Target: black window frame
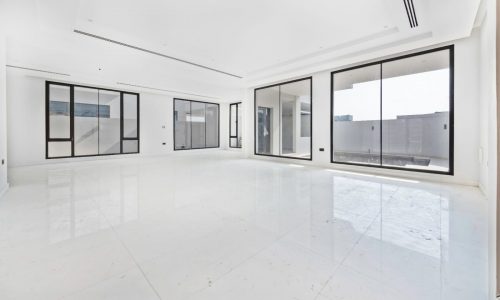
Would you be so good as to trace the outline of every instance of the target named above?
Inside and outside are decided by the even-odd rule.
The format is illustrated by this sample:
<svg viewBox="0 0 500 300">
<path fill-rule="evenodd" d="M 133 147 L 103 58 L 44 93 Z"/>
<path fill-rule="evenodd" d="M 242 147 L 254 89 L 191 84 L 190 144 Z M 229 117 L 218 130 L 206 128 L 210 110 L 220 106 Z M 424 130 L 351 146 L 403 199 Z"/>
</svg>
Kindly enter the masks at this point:
<svg viewBox="0 0 500 300">
<path fill-rule="evenodd" d="M 291 159 L 306 161 L 313 161 L 313 99 L 313 77 L 311 76 L 301 78 L 287 81 L 261 87 L 254 89 L 254 112 L 253 110 L 254 118 L 253 130 L 254 132 L 254 155 L 259 156 L 274 157 L 278 158 Z M 311 100 L 310 108 L 311 112 L 310 117 L 310 129 L 311 133 L 310 140 L 310 158 L 305 158 L 289 156 L 257 153 L 257 129 L 256 131 L 257 124 L 257 102 L 256 95 L 258 90 L 281 86 L 287 84 L 293 83 L 306 80 L 310 80 L 310 102 Z M 281 103 L 281 96 L 280 101 Z"/>
<path fill-rule="evenodd" d="M 51 81 L 45 81 L 45 125 L 46 129 L 45 133 L 46 137 L 45 142 L 46 146 L 45 157 L 47 159 L 58 159 L 73 158 L 92 157 L 117 155 L 136 154 L 140 154 L 140 94 L 133 92 L 117 90 L 92 86 Z M 81 155 L 75 155 L 74 132 L 74 120 L 75 114 L 74 110 L 75 106 L 74 100 L 74 88 L 77 87 L 120 93 L 120 153 Z M 50 138 L 50 86 L 52 85 L 65 86 L 70 88 L 70 138 Z M 137 97 L 137 136 L 134 138 L 128 138 L 124 137 L 123 128 L 123 99 L 125 94 L 134 95 Z M 54 142 L 71 142 L 71 156 L 61 156 L 53 157 L 49 156 L 49 143 Z M 130 140 L 137 141 L 137 152 L 123 152 L 123 142 Z"/>
<path fill-rule="evenodd" d="M 454 176 L 454 80 L 454 44 L 445 46 L 417 52 L 393 57 L 350 67 L 344 68 L 331 72 L 330 81 L 330 162 L 334 164 L 358 166 L 383 169 L 388 169 L 412 172 L 427 173 Z M 383 64 L 386 63 L 422 55 L 441 51 L 445 50 L 449 51 L 449 70 L 450 74 L 449 79 L 449 161 L 449 167 L 448 171 L 427 170 L 423 169 L 397 167 L 393 166 L 382 165 L 382 158 L 379 165 L 362 163 L 344 162 L 334 160 L 334 147 L 333 143 L 334 125 L 334 74 L 376 65 L 380 65 L 381 79 L 382 81 L 382 76 Z M 383 157 L 383 142 L 382 117 L 380 120 L 380 156 Z M 382 88 L 380 94 L 381 99 L 380 104 L 380 110 L 382 111 L 383 104 L 382 93 Z"/>
<path fill-rule="evenodd" d="M 242 103 L 243 102 L 236 102 L 234 103 L 230 103 L 229 108 L 229 147 L 238 149 L 242 148 L 242 143 L 240 143 L 240 146 L 236 146 L 236 147 L 231 146 L 231 139 L 232 139 L 236 138 L 237 142 L 240 137 L 238 134 L 239 123 L 240 121 L 238 116 L 238 112 L 241 107 Z M 236 131 L 235 135 L 232 135 L 232 106 L 236 106 Z"/>
<path fill-rule="evenodd" d="M 175 151 L 194 150 L 207 149 L 211 149 L 220 148 L 220 104 L 218 103 L 202 101 L 194 100 L 179 98 L 174 98 L 173 101 L 173 108 L 172 112 L 173 122 L 173 150 Z M 176 149 L 176 138 L 175 131 L 176 133 L 175 106 L 175 102 L 179 100 L 182 101 L 186 101 L 190 102 L 190 112 L 191 110 L 191 106 L 192 102 L 207 104 L 217 105 L 218 112 L 217 125 L 217 146 L 210 147 L 206 147 L 206 125 L 205 127 L 205 147 L 199 147 L 193 148 L 192 145 L 192 126 L 191 129 L 191 136 L 190 134 L 191 142 L 190 144 L 192 146 L 189 148 Z M 206 124 L 206 120 L 205 123 Z"/>
<path fill-rule="evenodd" d="M 124 92 L 120 92 L 120 130 L 121 134 L 120 149 L 120 154 L 130 154 L 139 153 L 140 151 L 140 95 L 137 93 Z M 137 97 L 137 133 L 135 137 L 125 136 L 124 131 L 124 96 L 125 94 L 134 95 L 138 96 Z M 138 152 L 124 152 L 123 149 L 123 145 L 125 141 L 137 141 L 138 148 Z"/>
</svg>

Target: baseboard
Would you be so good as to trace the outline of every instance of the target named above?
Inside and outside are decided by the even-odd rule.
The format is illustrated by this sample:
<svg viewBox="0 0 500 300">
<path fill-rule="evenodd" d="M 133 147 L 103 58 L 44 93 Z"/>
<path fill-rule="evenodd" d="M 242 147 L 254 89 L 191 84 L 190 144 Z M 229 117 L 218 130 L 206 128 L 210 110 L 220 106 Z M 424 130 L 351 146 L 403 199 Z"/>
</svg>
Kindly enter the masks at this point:
<svg viewBox="0 0 500 300">
<path fill-rule="evenodd" d="M 8 182 L 2 190 L 0 190 L 0 198 L 4 197 L 3 196 L 8 190 L 10 186 Z"/>
</svg>

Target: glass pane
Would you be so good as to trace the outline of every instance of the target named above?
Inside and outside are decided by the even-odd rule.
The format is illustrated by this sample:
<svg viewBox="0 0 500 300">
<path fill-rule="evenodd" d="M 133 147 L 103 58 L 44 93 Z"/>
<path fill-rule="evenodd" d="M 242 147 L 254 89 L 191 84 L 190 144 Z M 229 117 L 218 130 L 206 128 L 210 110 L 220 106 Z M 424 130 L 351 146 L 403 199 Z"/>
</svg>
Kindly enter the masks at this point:
<svg viewBox="0 0 500 300">
<path fill-rule="evenodd" d="M 75 87 L 74 90 L 74 132 L 75 156 L 90 155 L 98 155 L 99 131 L 98 109 L 99 99 L 98 90 L 89 88 Z"/>
<path fill-rule="evenodd" d="M 120 113 L 121 115 L 120 106 L 120 93 L 118 92 L 99 90 L 99 154 L 113 154 L 120 153 Z"/>
<path fill-rule="evenodd" d="M 174 99 L 174 113 L 175 143 L 174 147 L 176 150 L 187 149 L 191 149 L 191 133 L 190 110 L 190 102 L 188 101 Z"/>
<path fill-rule="evenodd" d="M 219 105 L 213 104 L 208 104 L 207 102 L 206 107 L 206 147 L 219 147 L 219 115 L 218 117 L 219 111 Z"/>
<path fill-rule="evenodd" d="M 50 138 L 70 138 L 70 86 L 65 86 L 50 84 L 49 87 L 49 130 Z"/>
<path fill-rule="evenodd" d="M 333 140 L 333 160 L 337 162 L 345 162 L 369 164 L 380 164 L 380 94 L 381 92 L 380 65 L 375 65 L 333 74 L 333 79 L 334 95 L 333 99 L 334 117 Z"/>
<path fill-rule="evenodd" d="M 311 94 L 311 81 L 308 79 L 282 85 L 280 87 L 281 117 L 281 155 L 302 158 L 311 158 L 311 145 L 310 124 L 311 120 L 310 116 Z M 306 136 L 301 135 L 302 127 L 306 133 Z M 307 118 L 302 117 L 303 114 L 308 114 Z"/>
<path fill-rule="evenodd" d="M 49 142 L 48 145 L 48 157 L 50 158 L 63 157 L 67 157 L 71 156 L 71 142 Z"/>
<path fill-rule="evenodd" d="M 237 131 L 237 147 L 242 147 L 242 129 L 243 125 L 242 116 L 242 108 L 241 104 L 238 104 L 238 110 L 237 118 L 238 122 Z"/>
<path fill-rule="evenodd" d="M 230 138 L 230 147 L 237 148 L 235 147 L 239 147 L 238 144 L 238 138 Z"/>
<path fill-rule="evenodd" d="M 300 131 L 301 137 L 311 137 L 311 107 L 310 103 L 301 103 L 300 119 Z"/>
<path fill-rule="evenodd" d="M 280 134 L 280 120 L 279 116 L 280 110 L 279 91 L 279 87 L 271 87 L 267 88 L 261 89 L 255 91 L 255 95 L 256 117 L 257 121 L 255 130 L 256 132 L 256 150 L 258 154 L 262 154 L 279 155 L 280 153 L 279 146 L 280 142 L 279 138 Z"/>
<path fill-rule="evenodd" d="M 437 52 L 420 55 L 400 60 L 384 63 L 382 67 L 383 75 L 382 138 L 383 165 L 426 170 L 449 171 L 450 83 L 449 49 Z"/>
<path fill-rule="evenodd" d="M 205 148 L 205 128 L 206 130 L 205 123 L 205 103 L 191 102 L 191 115 L 189 119 L 191 123 L 191 133 L 192 139 L 191 138 L 192 148 Z"/>
<path fill-rule="evenodd" d="M 138 134 L 137 130 L 138 126 L 138 99 L 137 95 L 124 93 L 123 96 L 123 137 L 128 138 L 137 138 Z"/>
<path fill-rule="evenodd" d="M 231 104 L 230 107 L 230 122 L 230 136 L 236 136 L 237 134 L 237 105 L 239 104 Z"/>
<path fill-rule="evenodd" d="M 236 148 L 240 148 L 241 146 L 241 138 L 242 126 L 241 115 L 242 117 L 241 108 L 241 103 L 235 103 L 230 105 L 230 121 L 231 119 L 230 126 L 230 147 Z"/>
<path fill-rule="evenodd" d="M 139 146 L 138 140 L 124 140 L 123 143 L 123 153 L 138 153 L 138 144 Z"/>
</svg>

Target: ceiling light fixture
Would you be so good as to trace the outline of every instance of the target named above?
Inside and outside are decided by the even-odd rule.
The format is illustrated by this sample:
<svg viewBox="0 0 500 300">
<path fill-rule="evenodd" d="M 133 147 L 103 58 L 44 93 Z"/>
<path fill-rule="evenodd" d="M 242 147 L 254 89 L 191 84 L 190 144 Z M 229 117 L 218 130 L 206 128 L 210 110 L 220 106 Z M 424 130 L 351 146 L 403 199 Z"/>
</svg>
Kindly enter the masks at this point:
<svg viewBox="0 0 500 300">
<path fill-rule="evenodd" d="M 82 31 L 74 29 L 75 33 L 98 39 L 126 47 L 136 50 L 159 56 L 180 62 L 201 68 L 222 74 L 230 76 L 241 79 L 244 77 L 237 75 L 233 74 L 220 70 L 189 61 L 164 54 L 125 43 L 107 38 L 105 37 Z"/>
</svg>

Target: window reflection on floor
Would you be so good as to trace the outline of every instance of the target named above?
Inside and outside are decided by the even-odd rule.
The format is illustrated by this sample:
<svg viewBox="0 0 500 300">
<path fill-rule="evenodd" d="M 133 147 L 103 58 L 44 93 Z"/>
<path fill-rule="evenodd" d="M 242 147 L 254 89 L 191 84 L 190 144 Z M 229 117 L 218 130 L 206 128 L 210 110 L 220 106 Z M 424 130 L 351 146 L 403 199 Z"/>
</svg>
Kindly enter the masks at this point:
<svg viewBox="0 0 500 300">
<path fill-rule="evenodd" d="M 138 218 L 138 180 L 136 175 L 120 176 L 120 170 L 115 171 L 117 176 L 108 176 L 108 179 L 94 178 L 90 175 L 85 174 L 85 169 L 77 171 L 73 169 L 61 170 L 48 170 L 47 177 L 48 186 L 47 197 L 50 204 L 47 208 L 48 212 L 49 243 L 55 243 L 93 233 L 110 227 L 109 223 L 113 225 L 124 223 Z M 106 213 L 106 217 L 100 210 Z"/>
</svg>

